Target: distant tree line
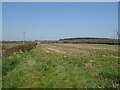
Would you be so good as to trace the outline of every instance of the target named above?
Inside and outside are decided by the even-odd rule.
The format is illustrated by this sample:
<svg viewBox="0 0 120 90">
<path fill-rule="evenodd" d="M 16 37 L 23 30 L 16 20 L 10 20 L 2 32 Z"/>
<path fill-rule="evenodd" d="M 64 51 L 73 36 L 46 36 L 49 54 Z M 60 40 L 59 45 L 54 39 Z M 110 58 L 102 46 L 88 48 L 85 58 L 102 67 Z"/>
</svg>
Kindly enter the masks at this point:
<svg viewBox="0 0 120 90">
<path fill-rule="evenodd" d="M 69 38 L 59 39 L 62 40 L 70 40 L 83 39 L 111 39 L 109 38 L 102 38 L 90 37 L 79 37 L 75 38 Z"/>
<path fill-rule="evenodd" d="M 3 40 L 2 43 L 23 43 L 23 41 L 7 41 Z M 33 42 L 31 41 L 24 41 L 27 42 Z"/>
</svg>

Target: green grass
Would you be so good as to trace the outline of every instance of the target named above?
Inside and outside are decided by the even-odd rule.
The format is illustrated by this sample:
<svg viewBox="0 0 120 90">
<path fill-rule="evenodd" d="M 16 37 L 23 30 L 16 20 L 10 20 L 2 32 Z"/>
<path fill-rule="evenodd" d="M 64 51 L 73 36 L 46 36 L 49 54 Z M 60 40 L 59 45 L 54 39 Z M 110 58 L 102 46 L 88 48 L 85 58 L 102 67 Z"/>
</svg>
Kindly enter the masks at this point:
<svg viewBox="0 0 120 90">
<path fill-rule="evenodd" d="M 35 48 L 29 51 L 21 52 L 14 53 L 9 56 L 6 56 L 2 58 L 3 62 L 3 88 L 19 88 L 23 87 L 28 88 L 117 88 L 118 86 L 118 54 L 115 48 L 115 46 L 111 45 L 97 45 L 87 44 L 41 44 L 43 45 L 39 45 Z"/>
</svg>

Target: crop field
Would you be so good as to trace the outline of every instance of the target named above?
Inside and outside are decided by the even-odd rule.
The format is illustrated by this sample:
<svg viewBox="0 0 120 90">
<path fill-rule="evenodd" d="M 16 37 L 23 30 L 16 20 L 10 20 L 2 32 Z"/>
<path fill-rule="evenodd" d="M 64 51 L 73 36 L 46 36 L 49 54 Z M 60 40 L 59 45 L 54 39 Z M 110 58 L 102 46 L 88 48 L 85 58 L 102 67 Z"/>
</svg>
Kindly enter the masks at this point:
<svg viewBox="0 0 120 90">
<path fill-rule="evenodd" d="M 2 57 L 2 55 L 6 49 L 12 48 L 18 46 L 22 45 L 22 43 L 0 43 L 0 57 Z"/>
<path fill-rule="evenodd" d="M 2 48 L 12 48 L 13 47 L 22 45 L 24 43 L 6 43 L 2 45 Z"/>
<path fill-rule="evenodd" d="M 118 88 L 119 83 L 118 82 L 118 58 L 117 46 L 115 45 L 95 44 L 56 44 L 51 43 L 47 44 L 39 44 L 34 48 L 32 50 L 23 52 L 21 51 L 12 53 L 11 55 L 6 56 L 2 57 L 2 70 L 3 77 L 2 75 L 3 80 L 2 82 L 3 88 Z"/>
</svg>

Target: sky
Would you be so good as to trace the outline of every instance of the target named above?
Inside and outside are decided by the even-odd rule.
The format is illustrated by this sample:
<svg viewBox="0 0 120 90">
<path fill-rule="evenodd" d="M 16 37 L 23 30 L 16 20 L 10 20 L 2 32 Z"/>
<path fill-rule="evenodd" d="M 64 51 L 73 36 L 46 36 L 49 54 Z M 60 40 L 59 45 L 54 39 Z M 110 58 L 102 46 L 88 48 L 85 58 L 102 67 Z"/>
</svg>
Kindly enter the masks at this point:
<svg viewBox="0 0 120 90">
<path fill-rule="evenodd" d="M 3 2 L 2 5 L 2 39 L 5 40 L 23 40 L 23 32 L 25 32 L 25 39 L 28 40 L 57 40 L 65 38 L 84 37 L 90 37 L 107 38 L 111 38 L 115 37 L 115 32 L 118 28 L 118 3 L 116 2 L 55 2 L 15 2 Z"/>
<path fill-rule="evenodd" d="M 2 2 L 119 2 L 119 0 L 2 0 Z"/>
<path fill-rule="evenodd" d="M 0 42 L 2 39 L 2 3 L 0 1 Z"/>
</svg>

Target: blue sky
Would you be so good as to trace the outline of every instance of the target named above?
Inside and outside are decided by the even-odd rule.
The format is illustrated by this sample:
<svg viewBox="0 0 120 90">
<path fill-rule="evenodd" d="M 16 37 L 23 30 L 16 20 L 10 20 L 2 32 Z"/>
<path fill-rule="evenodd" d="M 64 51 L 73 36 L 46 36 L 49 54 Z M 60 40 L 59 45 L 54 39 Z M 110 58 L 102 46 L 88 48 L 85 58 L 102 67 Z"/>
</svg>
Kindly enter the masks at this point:
<svg viewBox="0 0 120 90">
<path fill-rule="evenodd" d="M 2 3 L 0 1 L 0 42 L 2 39 Z"/>
<path fill-rule="evenodd" d="M 2 3 L 2 21 L 3 31 L 2 29 L 3 40 L 23 40 L 23 32 L 26 32 L 26 40 L 56 40 L 64 38 L 75 37 L 100 37 L 105 38 L 103 37 L 113 38 L 115 34 L 114 35 L 115 29 L 119 28 L 118 27 L 118 3 L 116 2 L 95 2 L 75 2 L 77 3 L 71 2 L 63 2 L 59 3 L 49 2 L 46 3 L 42 2 L 37 3 L 33 2 L 26 2 L 28 3 L 22 2 L 15 3 L 13 2 L 4 3 L 6 2 Z"/>
</svg>

